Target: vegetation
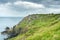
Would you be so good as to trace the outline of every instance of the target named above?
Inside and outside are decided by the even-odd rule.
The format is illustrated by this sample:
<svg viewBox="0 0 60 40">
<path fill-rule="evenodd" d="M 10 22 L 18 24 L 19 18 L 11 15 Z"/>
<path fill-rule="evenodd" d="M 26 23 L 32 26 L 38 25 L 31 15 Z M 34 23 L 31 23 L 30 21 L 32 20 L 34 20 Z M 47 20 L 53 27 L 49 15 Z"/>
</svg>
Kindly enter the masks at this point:
<svg viewBox="0 0 60 40">
<path fill-rule="evenodd" d="M 60 40 L 60 14 L 32 14 L 34 15 L 30 15 L 26 17 L 24 17 L 24 18 L 21 22 L 16 25 L 11 29 L 8 30 L 9 33 L 7 34 L 9 35 L 8 40 Z"/>
</svg>

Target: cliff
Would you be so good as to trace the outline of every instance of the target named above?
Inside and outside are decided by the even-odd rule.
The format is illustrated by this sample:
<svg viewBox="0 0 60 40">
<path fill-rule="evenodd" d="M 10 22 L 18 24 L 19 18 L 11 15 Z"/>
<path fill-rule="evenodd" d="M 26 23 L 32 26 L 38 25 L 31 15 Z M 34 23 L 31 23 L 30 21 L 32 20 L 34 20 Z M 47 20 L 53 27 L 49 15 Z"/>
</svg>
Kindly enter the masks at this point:
<svg viewBox="0 0 60 40">
<path fill-rule="evenodd" d="M 7 39 L 10 40 L 60 40 L 60 14 L 34 14 L 32 15 L 31 15 L 24 17 L 24 19 L 16 25 L 15 25 L 12 30 L 11 28 L 9 32 L 10 38 Z M 12 34 L 12 35 L 11 36 L 11 34 Z"/>
</svg>

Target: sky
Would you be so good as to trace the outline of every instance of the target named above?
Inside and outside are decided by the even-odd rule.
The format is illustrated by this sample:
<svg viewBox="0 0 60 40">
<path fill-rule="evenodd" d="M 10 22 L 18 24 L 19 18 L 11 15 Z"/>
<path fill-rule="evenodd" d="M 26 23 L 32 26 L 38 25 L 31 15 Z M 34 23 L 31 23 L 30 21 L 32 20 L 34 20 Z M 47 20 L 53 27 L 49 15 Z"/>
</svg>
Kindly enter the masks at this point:
<svg viewBox="0 0 60 40">
<path fill-rule="evenodd" d="M 60 0 L 0 0 L 0 17 L 24 17 L 28 15 L 35 14 L 41 14 L 54 13 L 60 13 Z"/>
</svg>

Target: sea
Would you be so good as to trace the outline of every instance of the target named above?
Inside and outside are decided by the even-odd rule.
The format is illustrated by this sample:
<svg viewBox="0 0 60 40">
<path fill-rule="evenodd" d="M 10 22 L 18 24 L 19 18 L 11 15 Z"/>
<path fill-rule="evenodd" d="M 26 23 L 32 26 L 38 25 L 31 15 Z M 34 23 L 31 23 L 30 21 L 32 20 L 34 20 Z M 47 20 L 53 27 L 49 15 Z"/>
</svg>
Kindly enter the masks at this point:
<svg viewBox="0 0 60 40">
<path fill-rule="evenodd" d="M 1 32 L 3 32 L 4 31 L 6 27 L 8 27 L 12 28 L 13 26 L 18 24 L 23 18 L 24 17 L 0 17 L 0 36 L 0 40 L 5 40 L 3 39 L 7 37 L 7 35 L 2 35 Z"/>
</svg>

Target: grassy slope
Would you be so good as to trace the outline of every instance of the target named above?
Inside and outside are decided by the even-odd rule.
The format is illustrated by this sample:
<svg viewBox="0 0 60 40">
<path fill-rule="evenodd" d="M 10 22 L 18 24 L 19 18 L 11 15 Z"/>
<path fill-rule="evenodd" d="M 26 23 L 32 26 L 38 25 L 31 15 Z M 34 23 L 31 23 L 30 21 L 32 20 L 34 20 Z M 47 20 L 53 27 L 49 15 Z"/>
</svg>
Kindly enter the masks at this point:
<svg viewBox="0 0 60 40">
<path fill-rule="evenodd" d="M 35 15 L 30 15 L 26 17 L 17 25 L 16 24 L 15 31 L 18 32 L 19 28 L 23 28 L 22 29 L 19 35 L 13 38 L 9 39 L 10 40 L 60 40 L 60 14 L 33 14 Z"/>
</svg>

